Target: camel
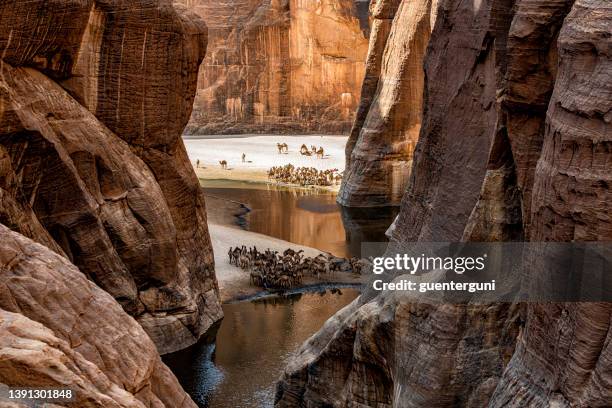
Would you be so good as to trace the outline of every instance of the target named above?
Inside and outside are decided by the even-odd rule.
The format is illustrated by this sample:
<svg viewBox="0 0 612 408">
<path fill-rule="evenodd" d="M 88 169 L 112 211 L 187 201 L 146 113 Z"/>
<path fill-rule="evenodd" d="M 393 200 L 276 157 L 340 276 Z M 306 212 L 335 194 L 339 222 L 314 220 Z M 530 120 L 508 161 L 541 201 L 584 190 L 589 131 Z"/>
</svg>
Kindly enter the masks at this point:
<svg viewBox="0 0 612 408">
<path fill-rule="evenodd" d="M 226 160 L 221 160 L 223 161 L 219 161 L 219 163 L 222 169 L 227 169 L 228 164 Z"/>
<path fill-rule="evenodd" d="M 284 153 L 288 153 L 288 145 L 285 143 L 277 143 L 277 145 L 278 153 L 281 154 L 284 152 Z"/>
</svg>

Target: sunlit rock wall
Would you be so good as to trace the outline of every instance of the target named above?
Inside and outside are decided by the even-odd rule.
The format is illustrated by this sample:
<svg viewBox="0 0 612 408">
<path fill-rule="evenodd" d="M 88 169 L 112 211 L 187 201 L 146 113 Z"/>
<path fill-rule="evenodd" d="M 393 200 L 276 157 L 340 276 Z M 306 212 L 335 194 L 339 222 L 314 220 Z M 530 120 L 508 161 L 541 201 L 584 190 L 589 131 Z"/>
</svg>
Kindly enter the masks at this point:
<svg viewBox="0 0 612 408">
<path fill-rule="evenodd" d="M 392 239 L 402 243 L 470 240 L 483 241 L 610 241 L 612 237 L 611 203 L 612 163 L 610 116 L 612 111 L 611 6 L 606 0 L 441 0 L 425 63 L 424 113 L 409 184 Z M 406 407 L 532 407 L 612 406 L 611 303 L 532 304 L 432 304 L 405 293 L 386 293 L 377 295 L 363 295 L 328 321 L 321 331 L 306 342 L 287 367 L 277 387 L 277 407 L 317 406 Z"/>
<path fill-rule="evenodd" d="M 423 86 L 424 81 L 423 58 L 435 20 L 435 1 L 429 0 L 410 1 L 388 0 L 378 0 L 371 3 L 372 28 L 365 76 L 360 104 L 346 149 L 347 167 L 338 199 L 339 204 L 351 207 L 398 206 L 407 184 L 414 151 L 418 138 L 421 122 Z"/>
<path fill-rule="evenodd" d="M 363 12 L 363 3 L 350 0 L 238 0 L 224 1 L 202 0 L 179 0 L 195 12 L 205 17 L 209 27 L 209 51 L 201 68 L 194 110 L 187 133 L 295 133 L 312 132 L 333 133 L 348 132 L 359 100 L 368 44 L 367 35 L 368 24 Z"/>
<path fill-rule="evenodd" d="M 143 326 L 163 354 L 193 344 L 221 315 L 211 244 L 207 229 L 204 198 L 180 137 L 189 118 L 196 87 L 198 69 L 206 51 L 206 26 L 202 20 L 183 6 L 173 6 L 170 1 L 59 0 L 26 2 L 12 1 L 0 3 L 0 58 L 0 222 L 67 257 L 82 273 L 113 296 Z"/>
<path fill-rule="evenodd" d="M 55 402 L 53 406 L 91 407 L 108 408 L 130 407 L 139 408 L 150 407 L 185 408 L 195 406 L 168 368 L 163 364 L 154 344 L 139 324 L 124 312 L 119 304 L 108 294 L 92 282 L 67 259 L 48 248 L 0 225 L 0 384 L 14 388 L 25 387 L 70 389 L 75 397 L 69 402 Z M 6 400 L 7 394 L 0 396 L 0 407 L 27 406 Z"/>
</svg>

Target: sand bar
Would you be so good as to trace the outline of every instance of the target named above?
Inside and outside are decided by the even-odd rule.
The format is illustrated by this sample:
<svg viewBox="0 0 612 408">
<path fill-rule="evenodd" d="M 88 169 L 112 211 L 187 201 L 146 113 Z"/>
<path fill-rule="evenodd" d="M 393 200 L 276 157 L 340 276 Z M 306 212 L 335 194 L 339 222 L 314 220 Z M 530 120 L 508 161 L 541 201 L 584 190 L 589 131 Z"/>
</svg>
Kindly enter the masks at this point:
<svg viewBox="0 0 612 408">
<path fill-rule="evenodd" d="M 184 136 L 184 140 L 188 154 L 200 179 L 221 179 L 260 182 L 268 182 L 267 172 L 270 167 L 291 164 L 297 167 L 314 167 L 319 170 L 334 169 L 344 172 L 345 164 L 345 147 L 348 137 L 344 136 L 292 135 L 239 135 L 222 137 L 198 136 Z M 313 145 L 323 147 L 325 154 L 324 158 L 318 159 L 314 156 L 302 156 L 299 151 L 302 143 L 309 147 Z M 288 153 L 278 154 L 277 143 L 287 143 L 289 149 Z M 227 170 L 222 169 L 219 162 L 223 160 L 228 162 Z M 242 153 L 246 154 L 246 161 L 242 163 Z M 200 160 L 200 168 L 196 167 L 196 160 Z M 339 186 L 335 186 L 330 190 L 337 190 Z"/>
</svg>

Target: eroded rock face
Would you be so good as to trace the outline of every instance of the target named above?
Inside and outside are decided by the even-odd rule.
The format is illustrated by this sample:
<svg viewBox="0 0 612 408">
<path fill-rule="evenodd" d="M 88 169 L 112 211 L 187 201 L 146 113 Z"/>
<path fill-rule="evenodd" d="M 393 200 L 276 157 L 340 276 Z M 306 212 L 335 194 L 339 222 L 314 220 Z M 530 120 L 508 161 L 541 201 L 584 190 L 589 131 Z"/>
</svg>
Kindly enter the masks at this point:
<svg viewBox="0 0 612 408">
<path fill-rule="evenodd" d="M 0 383 L 14 387 L 72 388 L 76 399 L 69 406 L 90 407 L 196 407 L 174 376 L 162 362 L 152 341 L 139 324 L 125 313 L 113 298 L 90 281 L 64 257 L 0 224 Z"/>
<path fill-rule="evenodd" d="M 425 111 L 410 182 L 392 238 L 397 242 L 461 240 L 608 241 L 612 238 L 610 215 L 612 165 L 610 160 L 611 64 L 610 58 L 612 15 L 609 3 L 598 0 L 442 1 L 426 59 Z M 365 407 L 443 407 L 606 406 L 612 404 L 610 331 L 611 304 L 449 305 L 432 304 L 401 294 L 381 294 L 377 296 L 363 295 L 329 321 L 323 329 L 306 343 L 287 368 L 278 386 L 277 406 L 349 406 L 355 403 Z"/>
<path fill-rule="evenodd" d="M 367 21 L 363 15 L 363 2 L 351 0 L 234 0 L 228 1 L 206 0 L 178 0 L 207 19 L 210 34 L 209 49 L 201 70 L 193 116 L 187 129 L 189 133 L 289 133 L 312 132 L 333 133 L 348 132 L 358 103 L 367 47 Z"/>
<path fill-rule="evenodd" d="M 92 1 L 8 2 L 0 6 L 3 28 L 0 32 L 0 46 L 3 50 L 0 86 L 0 184 L 2 203 L 0 218 L 8 226 L 68 257 L 81 271 L 110 294 L 142 324 L 163 354 L 193 344 L 208 327 L 222 316 L 207 226 L 204 199 L 179 137 L 190 115 L 198 69 L 206 48 L 206 28 L 201 19 L 184 8 L 165 1 L 124 2 Z"/>
<path fill-rule="evenodd" d="M 398 206 L 407 185 L 414 150 L 418 138 L 421 122 L 423 86 L 424 81 L 423 58 L 436 17 L 432 13 L 433 0 L 406 1 L 380 0 L 371 3 L 372 31 L 361 101 L 346 149 L 347 167 L 338 199 L 339 204 L 351 207 Z"/>
<path fill-rule="evenodd" d="M 560 31 L 558 42 L 559 68 L 547 114 L 540 157 L 536 167 L 528 169 L 534 178 L 531 203 L 530 241 L 609 241 L 612 237 L 611 201 L 612 167 L 611 157 L 612 135 L 612 38 L 609 31 L 612 26 L 612 6 L 609 2 L 596 0 L 576 0 Z M 612 305 L 608 303 L 576 303 L 572 304 L 531 304 L 528 308 L 526 325 L 523 334 L 518 340 L 517 349 L 493 397 L 491 405 L 497 407 L 540 406 L 606 406 L 612 404 L 612 319 Z"/>
</svg>

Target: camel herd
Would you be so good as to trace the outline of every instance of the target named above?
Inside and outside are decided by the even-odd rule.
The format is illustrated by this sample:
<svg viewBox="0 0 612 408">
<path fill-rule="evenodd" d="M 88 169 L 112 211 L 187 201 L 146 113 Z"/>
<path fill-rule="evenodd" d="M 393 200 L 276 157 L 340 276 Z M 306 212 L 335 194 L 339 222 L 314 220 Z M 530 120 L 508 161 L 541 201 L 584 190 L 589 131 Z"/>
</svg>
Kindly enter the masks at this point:
<svg viewBox="0 0 612 408">
<path fill-rule="evenodd" d="M 230 248 L 228 254 L 230 263 L 250 273 L 250 280 L 253 285 L 267 289 L 289 289 L 302 283 L 304 276 L 312 276 L 318 278 L 324 274 L 331 274 L 335 272 L 344 272 L 361 274 L 363 267 L 362 261 L 357 258 L 346 259 L 328 255 L 320 254 L 315 257 L 303 256 L 303 250 L 295 251 L 290 248 L 281 253 L 267 249 L 263 252 L 259 252 L 256 247 L 249 248 L 243 247 Z"/>
<path fill-rule="evenodd" d="M 268 170 L 268 179 L 273 181 L 304 186 L 308 186 L 312 185 L 319 186 L 332 186 L 341 182 L 342 178 L 342 174 L 336 169 L 318 170 L 313 167 L 294 167 L 291 163 L 284 166 L 274 166 Z"/>
</svg>

